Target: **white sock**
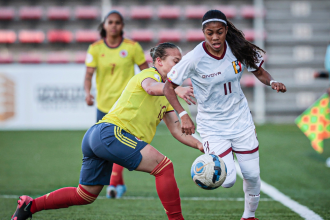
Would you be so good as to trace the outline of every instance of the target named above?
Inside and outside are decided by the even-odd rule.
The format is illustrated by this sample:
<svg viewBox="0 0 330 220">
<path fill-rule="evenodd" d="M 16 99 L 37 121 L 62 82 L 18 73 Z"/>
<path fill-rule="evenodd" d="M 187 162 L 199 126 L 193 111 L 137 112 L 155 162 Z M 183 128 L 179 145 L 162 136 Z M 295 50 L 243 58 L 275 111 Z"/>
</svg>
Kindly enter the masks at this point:
<svg viewBox="0 0 330 220">
<path fill-rule="evenodd" d="M 242 217 L 244 218 L 255 217 L 255 212 L 258 206 L 260 198 L 260 187 L 261 183 L 260 178 L 259 157 L 253 158 L 255 159 L 250 159 L 252 155 L 247 155 L 245 158 L 249 158 L 249 160 L 244 160 L 244 156 L 245 155 L 240 155 L 240 159 L 239 163 L 244 178 L 243 183 L 243 190 L 245 194 L 245 199 L 244 212 Z M 260 155 L 256 155 L 254 156 L 258 156 Z"/>
</svg>

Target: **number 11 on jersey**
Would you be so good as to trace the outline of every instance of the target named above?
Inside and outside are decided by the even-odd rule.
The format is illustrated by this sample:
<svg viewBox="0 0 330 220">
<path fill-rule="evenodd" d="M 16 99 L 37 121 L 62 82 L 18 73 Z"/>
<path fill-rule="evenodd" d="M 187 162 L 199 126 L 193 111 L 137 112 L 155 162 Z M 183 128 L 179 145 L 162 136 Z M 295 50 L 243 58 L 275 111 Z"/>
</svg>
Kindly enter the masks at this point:
<svg viewBox="0 0 330 220">
<path fill-rule="evenodd" d="M 229 89 L 229 93 L 232 93 L 231 88 L 231 82 L 228 82 L 228 91 L 227 88 L 227 83 L 224 83 L 224 92 L 226 96 L 227 94 Z"/>
</svg>

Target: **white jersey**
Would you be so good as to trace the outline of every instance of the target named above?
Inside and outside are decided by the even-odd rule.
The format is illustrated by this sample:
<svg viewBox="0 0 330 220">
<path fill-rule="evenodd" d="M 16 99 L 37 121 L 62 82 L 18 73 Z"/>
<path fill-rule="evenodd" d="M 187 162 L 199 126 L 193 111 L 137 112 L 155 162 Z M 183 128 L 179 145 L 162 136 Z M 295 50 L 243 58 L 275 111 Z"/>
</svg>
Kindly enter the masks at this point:
<svg viewBox="0 0 330 220">
<path fill-rule="evenodd" d="M 230 139 L 238 137 L 246 133 L 255 128 L 248 104 L 240 85 L 240 80 L 245 66 L 234 56 L 226 41 L 224 53 L 221 57 L 214 56 L 208 52 L 204 41 L 198 45 L 190 52 L 184 56 L 180 62 L 174 66 L 168 74 L 168 80 L 175 84 L 181 85 L 186 78 L 191 78 L 194 90 L 194 94 L 198 102 L 197 129 L 203 139 L 208 136 L 217 136 L 224 139 Z M 259 60 L 256 64 L 259 68 L 263 62 L 261 55 Z M 251 68 L 247 68 L 248 71 L 254 71 L 257 69 Z"/>
</svg>

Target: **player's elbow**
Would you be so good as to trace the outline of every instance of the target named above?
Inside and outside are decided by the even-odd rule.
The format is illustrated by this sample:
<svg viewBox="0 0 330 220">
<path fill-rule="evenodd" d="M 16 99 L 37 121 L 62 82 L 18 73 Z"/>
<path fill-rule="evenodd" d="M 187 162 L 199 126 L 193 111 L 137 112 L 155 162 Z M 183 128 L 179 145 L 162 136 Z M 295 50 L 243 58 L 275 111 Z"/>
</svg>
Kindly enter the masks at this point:
<svg viewBox="0 0 330 220">
<path fill-rule="evenodd" d="M 147 89 L 146 87 L 146 91 L 149 95 L 154 96 L 156 95 L 156 93 L 152 88 L 148 87 Z"/>
</svg>

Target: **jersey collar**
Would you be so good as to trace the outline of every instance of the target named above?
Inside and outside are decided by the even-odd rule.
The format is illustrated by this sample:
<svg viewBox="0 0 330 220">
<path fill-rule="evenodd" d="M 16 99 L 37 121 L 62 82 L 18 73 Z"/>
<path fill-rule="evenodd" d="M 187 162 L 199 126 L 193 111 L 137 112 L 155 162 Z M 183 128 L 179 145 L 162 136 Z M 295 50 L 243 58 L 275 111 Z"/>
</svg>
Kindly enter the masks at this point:
<svg viewBox="0 0 330 220">
<path fill-rule="evenodd" d="M 157 73 L 159 74 L 161 79 L 163 83 L 165 83 L 162 78 L 161 74 L 159 72 L 156 67 L 151 67 L 154 68 Z"/>
<path fill-rule="evenodd" d="M 217 60 L 219 60 L 223 59 L 226 53 L 227 47 L 227 43 L 225 40 L 224 50 L 223 55 L 222 53 L 221 57 L 218 57 L 213 55 L 207 50 L 206 46 L 206 42 L 204 41 L 202 45 L 204 50 L 208 55 Z"/>
<path fill-rule="evenodd" d="M 114 49 L 119 47 L 123 41 L 123 39 L 125 38 L 121 37 L 121 40 L 118 45 L 117 45 L 113 47 L 109 46 L 107 43 L 105 37 L 103 40 L 106 46 L 111 49 Z"/>
</svg>

